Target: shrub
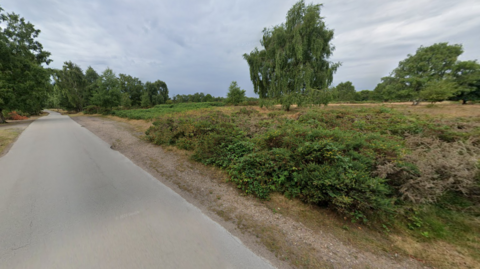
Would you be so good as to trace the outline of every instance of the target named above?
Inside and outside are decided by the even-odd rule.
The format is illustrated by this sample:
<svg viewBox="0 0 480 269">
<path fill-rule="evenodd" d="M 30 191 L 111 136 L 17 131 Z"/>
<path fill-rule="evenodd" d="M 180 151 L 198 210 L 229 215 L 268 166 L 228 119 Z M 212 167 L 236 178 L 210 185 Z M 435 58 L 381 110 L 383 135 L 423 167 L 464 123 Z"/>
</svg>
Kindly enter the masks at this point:
<svg viewBox="0 0 480 269">
<path fill-rule="evenodd" d="M 472 138 L 465 141 L 457 141 L 449 143 L 434 137 L 424 137 L 418 136 L 408 136 L 406 140 L 407 146 L 411 151 L 402 158 L 401 162 L 390 162 L 379 166 L 376 173 L 383 178 L 389 178 L 395 181 L 401 194 L 401 198 L 416 203 L 432 203 L 437 202 L 440 197 L 449 192 L 457 193 L 467 197 L 474 193 L 478 193 L 480 189 L 479 171 L 480 149 L 478 146 L 479 141 Z"/>
<path fill-rule="evenodd" d="M 190 103 L 168 104 L 156 105 L 155 107 L 144 109 L 117 110 L 113 110 L 111 113 L 116 116 L 133 119 L 151 119 L 156 118 L 163 115 L 199 109 L 216 107 L 220 106 L 224 106 L 224 103 L 218 102 L 205 102 L 201 103 Z"/>
<path fill-rule="evenodd" d="M 307 203 L 328 204 L 344 213 L 369 212 L 374 209 L 391 212 L 393 203 L 390 197 L 390 188 L 384 179 L 371 176 L 371 172 L 376 168 L 377 161 L 396 157 L 400 151 L 399 141 L 391 141 L 378 134 L 364 134 L 357 132 L 347 132 L 337 129 L 330 130 L 320 125 L 280 118 L 275 121 L 264 121 L 257 111 L 243 108 L 229 116 L 219 112 L 214 112 L 192 118 L 184 116 L 164 116 L 159 118 L 147 132 L 148 139 L 157 144 L 167 144 L 194 151 L 193 158 L 198 161 L 226 169 L 234 183 L 246 193 L 253 194 L 263 199 L 268 199 L 270 192 L 280 192 L 290 197 L 298 197 Z M 247 121 L 265 125 L 266 130 L 254 132 L 250 138 L 245 130 Z"/>
<path fill-rule="evenodd" d="M 344 214 L 361 219 L 373 212 L 377 215 L 396 211 L 400 216 L 409 210 L 401 210 L 399 206 L 408 208 L 407 204 L 440 202 L 445 193 L 453 193 L 470 201 L 480 194 L 479 149 L 480 141 L 468 137 L 478 137 L 480 129 L 471 124 L 456 122 L 437 122 L 400 114 L 389 108 L 381 107 L 344 110 L 326 110 L 311 108 L 305 113 L 292 117 L 283 111 L 273 111 L 265 115 L 254 109 L 243 108 L 237 109 L 229 115 L 216 111 L 208 110 L 201 114 L 190 115 L 165 113 L 158 118 L 147 132 L 148 139 L 157 144 L 166 144 L 193 151 L 192 158 L 205 164 L 217 166 L 227 171 L 232 182 L 244 192 L 267 200 L 271 192 L 279 192 L 289 197 L 297 197 L 307 203 L 327 205 Z"/>
<path fill-rule="evenodd" d="M 85 107 L 84 108 L 83 112 L 86 114 L 95 114 L 99 113 L 99 111 L 100 107 L 94 105 L 90 105 Z"/>
<path fill-rule="evenodd" d="M 20 115 L 23 113 L 15 111 L 10 111 L 12 112 L 9 112 L 6 118 L 8 120 L 25 120 L 29 118 L 26 116 Z"/>
</svg>

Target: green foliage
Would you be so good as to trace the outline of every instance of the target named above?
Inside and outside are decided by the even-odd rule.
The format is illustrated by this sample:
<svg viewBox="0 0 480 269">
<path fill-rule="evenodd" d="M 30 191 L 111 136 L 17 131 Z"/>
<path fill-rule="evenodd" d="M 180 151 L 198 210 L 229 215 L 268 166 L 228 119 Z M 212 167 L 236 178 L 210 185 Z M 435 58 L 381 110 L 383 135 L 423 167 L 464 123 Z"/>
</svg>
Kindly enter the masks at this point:
<svg viewBox="0 0 480 269">
<path fill-rule="evenodd" d="M 178 94 L 174 96 L 173 97 L 172 99 L 174 103 L 186 103 L 191 102 L 195 103 L 202 102 L 224 102 L 226 98 L 222 97 L 213 97 L 213 96 L 209 94 L 205 95 L 205 94 L 201 92 L 199 92 L 193 94 L 183 95 Z"/>
<path fill-rule="evenodd" d="M 144 86 L 142 82 L 137 78 L 131 77 L 133 76 L 123 74 L 119 74 L 119 84 L 121 93 L 128 97 L 130 100 L 131 106 L 135 106 L 137 107 L 141 105 L 142 99 L 142 93 L 144 93 Z"/>
<path fill-rule="evenodd" d="M 282 193 L 288 197 L 296 197 L 305 202 L 330 207 L 355 222 L 370 222 L 375 219 L 384 222 L 379 227 L 386 232 L 399 228 L 421 240 L 441 239 L 462 244 L 478 238 L 478 231 L 475 218 L 480 216 L 478 196 L 480 192 L 480 174 L 473 176 L 478 170 L 478 141 L 470 137 L 479 137 L 478 128 L 453 128 L 443 121 L 439 122 L 400 113 L 390 108 L 380 106 L 371 108 L 329 110 L 312 108 L 303 111 L 296 120 L 290 119 L 291 114 L 284 111 L 273 111 L 267 114 L 260 114 L 257 110 L 242 108 L 228 115 L 216 110 L 175 114 L 171 113 L 160 115 L 146 134 L 150 141 L 159 145 L 171 145 L 194 152 L 191 158 L 208 165 L 212 165 L 225 169 L 233 183 L 244 192 L 267 200 L 272 192 Z M 427 204 L 419 200 L 405 199 L 405 196 L 424 197 L 433 201 Z M 469 251 L 476 249 L 478 245 L 470 244 Z"/>
<path fill-rule="evenodd" d="M 480 100 L 480 64 L 475 61 L 460 61 L 455 67 L 453 71 L 453 77 L 458 85 L 458 91 L 455 96 L 450 99 L 454 100 L 462 100 L 464 105 L 469 101 L 473 101 Z"/>
<path fill-rule="evenodd" d="M 320 110 L 303 115 L 296 121 L 283 118 L 281 112 L 264 119 L 254 110 L 243 109 L 229 116 L 219 112 L 213 112 L 194 117 L 173 115 L 160 117 L 147 132 L 148 139 L 157 144 L 175 145 L 181 148 L 194 151 L 193 158 L 203 163 L 218 166 L 227 170 L 233 182 L 245 192 L 267 199 L 271 192 L 280 192 L 290 197 L 298 197 L 307 203 L 327 204 L 344 213 L 361 219 L 373 210 L 388 212 L 394 210 L 391 194 L 393 190 L 386 180 L 371 175 L 379 161 L 386 159 L 395 159 L 400 155 L 402 147 L 398 139 L 387 136 L 390 130 L 379 133 L 373 133 L 364 129 L 381 128 L 375 123 L 358 125 L 356 130 L 351 121 L 358 113 L 345 114 L 335 113 Z M 349 125 L 349 129 L 329 128 L 339 120 Z M 372 115 L 371 111 L 363 116 L 367 118 Z M 251 133 L 251 129 L 264 130 Z M 377 110 L 373 113 L 383 114 Z"/>
<path fill-rule="evenodd" d="M 86 114 L 94 114 L 98 113 L 99 109 L 99 107 L 93 105 L 89 105 L 89 106 L 84 107 L 84 111 L 82 111 Z"/>
<path fill-rule="evenodd" d="M 377 100 L 413 100 L 415 105 L 421 100 L 427 100 L 432 102 L 441 101 L 454 97 L 458 100 L 476 99 L 476 94 L 468 95 L 476 91 L 475 82 L 480 80 L 480 65 L 474 61 L 458 61 L 458 57 L 463 53 L 462 45 L 458 44 L 450 45 L 447 43 L 437 43 L 428 47 L 420 47 L 413 56 L 409 54 L 407 58 L 399 63 L 398 67 L 392 71 L 391 76 L 382 78 L 382 82 L 378 84 L 374 91 L 374 98 Z"/>
<path fill-rule="evenodd" d="M 148 108 L 152 106 L 151 98 L 150 97 L 147 91 L 146 91 L 142 94 L 141 99 L 141 107 L 146 108 Z"/>
<path fill-rule="evenodd" d="M 355 100 L 358 101 L 362 102 L 363 101 L 369 101 L 373 100 L 373 91 L 367 90 L 361 90 L 363 91 L 356 92 L 356 95 Z"/>
<path fill-rule="evenodd" d="M 168 100 L 168 88 L 165 82 L 161 81 L 162 80 L 158 80 L 154 82 L 146 82 L 145 85 L 145 91 L 148 95 L 149 100 L 151 104 L 152 105 L 156 105 L 165 103 L 166 100 Z M 143 107 L 143 102 L 144 96 L 142 96 L 142 105 Z M 145 101 L 146 104 L 149 101 Z"/>
<path fill-rule="evenodd" d="M 121 106 L 124 108 L 131 108 L 132 104 L 132 101 L 128 94 L 129 93 L 122 93 L 121 98 Z"/>
<path fill-rule="evenodd" d="M 93 94 L 93 93 L 97 91 L 97 86 L 96 82 L 99 77 L 100 77 L 98 73 L 90 66 L 89 66 L 85 72 L 85 78 L 87 86 L 84 95 L 83 99 L 86 101 L 86 104 L 90 104 L 89 102 Z"/>
<path fill-rule="evenodd" d="M 333 52 L 334 48 L 330 43 L 333 38 L 333 30 L 328 29 L 320 14 L 321 5 L 307 4 L 302 0 L 294 5 L 288 12 L 285 24 L 277 25 L 270 29 L 264 28 L 263 37 L 260 41 L 264 49 L 260 50 L 256 48 L 249 54 L 244 54 L 244 58 L 250 66 L 250 77 L 254 87 L 254 91 L 261 98 L 268 98 L 278 100 L 287 111 L 294 100 L 301 103 L 306 103 L 312 100 L 307 93 L 312 89 L 326 89 L 332 82 L 333 76 L 340 64 L 328 61 Z"/>
<path fill-rule="evenodd" d="M 354 101 L 356 98 L 356 93 L 355 88 L 352 83 L 353 82 L 348 81 L 347 82 L 343 82 L 338 84 L 335 88 L 335 100 L 338 101 Z"/>
<path fill-rule="evenodd" d="M 107 68 L 97 80 L 96 82 L 97 86 L 97 91 L 93 95 L 91 99 L 91 104 L 98 106 L 102 108 L 111 109 L 121 104 L 121 94 L 120 89 L 119 82 L 117 78 L 111 69 Z"/>
<path fill-rule="evenodd" d="M 120 110 L 113 110 L 111 115 L 115 115 L 121 117 L 133 119 L 153 119 L 158 117 L 162 115 L 181 112 L 192 110 L 224 106 L 224 103 L 215 102 L 213 103 L 189 103 L 171 104 L 167 104 L 157 105 L 154 107 L 147 109 L 142 109 Z"/>
<path fill-rule="evenodd" d="M 419 97 L 424 100 L 431 102 L 438 102 L 446 100 L 455 95 L 457 91 L 457 84 L 454 82 L 446 80 L 439 81 L 435 81 L 431 82 L 426 85 L 425 89 L 420 92 Z"/>
<path fill-rule="evenodd" d="M 229 89 L 227 95 L 227 99 L 224 101 L 228 104 L 238 105 L 238 104 L 242 103 L 245 99 L 245 90 L 240 89 L 240 87 L 238 86 L 236 81 L 232 81 L 232 82 L 229 87 Z"/>
<path fill-rule="evenodd" d="M 2 110 L 19 110 L 33 114 L 39 113 L 45 104 L 47 93 L 52 87 L 50 83 L 50 72 L 41 65 L 52 62 L 49 58 L 50 53 L 43 50 L 43 47 L 37 39 L 41 32 L 32 24 L 17 14 L 11 13 L 6 13 L 0 6 L 0 122 L 4 122 Z"/>
<path fill-rule="evenodd" d="M 87 86 L 87 80 L 86 80 L 82 70 L 79 66 L 69 61 L 64 63 L 62 70 L 57 70 L 54 72 L 55 86 L 59 89 L 60 93 L 60 105 L 68 110 L 81 111 L 86 101 L 84 97 L 89 95 L 85 93 Z"/>
</svg>

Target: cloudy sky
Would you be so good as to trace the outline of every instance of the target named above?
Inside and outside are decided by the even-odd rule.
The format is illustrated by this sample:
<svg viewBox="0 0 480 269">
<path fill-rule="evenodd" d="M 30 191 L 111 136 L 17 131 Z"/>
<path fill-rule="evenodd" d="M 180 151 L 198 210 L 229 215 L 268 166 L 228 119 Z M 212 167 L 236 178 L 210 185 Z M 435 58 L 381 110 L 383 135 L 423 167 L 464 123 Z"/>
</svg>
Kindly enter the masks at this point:
<svg viewBox="0 0 480 269">
<path fill-rule="evenodd" d="M 230 82 L 236 80 L 249 96 L 255 96 L 249 76 L 248 66 L 241 56 L 260 45 L 261 29 L 285 22 L 286 13 L 296 0 L 141 0 L 2 0 L 0 4 L 6 11 L 20 14 L 42 31 L 39 39 L 46 50 L 52 53 L 53 67 L 60 69 L 64 61 L 72 61 L 85 69 L 90 65 L 99 73 L 109 66 L 116 73 L 130 74 L 144 81 L 153 81 L 160 79 L 166 82 L 172 95 L 200 92 L 209 93 L 215 96 L 225 96 Z M 461 43 L 464 47 L 463 60 L 480 59 L 480 0 L 322 0 L 313 3 L 323 3 L 322 14 L 328 27 L 336 32 L 333 44 L 337 47 L 331 60 L 343 62 L 335 77 L 333 85 L 346 80 L 352 81 L 357 90 L 373 89 L 382 76 L 388 75 L 407 54 L 413 54 L 420 45 L 428 46 L 438 42 Z"/>
</svg>

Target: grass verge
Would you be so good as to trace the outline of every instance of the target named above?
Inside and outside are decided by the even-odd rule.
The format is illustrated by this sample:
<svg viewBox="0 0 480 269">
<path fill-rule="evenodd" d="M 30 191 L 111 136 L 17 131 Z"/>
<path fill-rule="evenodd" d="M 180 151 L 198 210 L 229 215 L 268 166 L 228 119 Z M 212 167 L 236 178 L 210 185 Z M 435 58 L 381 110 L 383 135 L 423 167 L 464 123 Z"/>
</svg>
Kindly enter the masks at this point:
<svg viewBox="0 0 480 269">
<path fill-rule="evenodd" d="M 14 129 L 0 129 L 0 156 L 3 156 L 5 150 L 9 148 L 10 146 L 20 134 L 22 132 L 21 131 Z"/>
</svg>

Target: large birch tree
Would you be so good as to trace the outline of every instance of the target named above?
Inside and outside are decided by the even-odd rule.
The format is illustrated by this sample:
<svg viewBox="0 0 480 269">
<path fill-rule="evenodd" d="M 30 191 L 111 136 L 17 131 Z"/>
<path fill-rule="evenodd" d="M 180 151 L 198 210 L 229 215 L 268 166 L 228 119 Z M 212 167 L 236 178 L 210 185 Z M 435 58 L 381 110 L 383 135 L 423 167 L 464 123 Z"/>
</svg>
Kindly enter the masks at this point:
<svg viewBox="0 0 480 269">
<path fill-rule="evenodd" d="M 261 98 L 268 98 L 273 99 L 281 103 L 284 109 L 288 110 L 292 104 L 301 104 L 309 101 L 313 103 L 323 103 L 316 100 L 311 100 L 312 96 L 323 96 L 318 94 L 312 94 L 313 91 L 325 90 L 332 83 L 333 75 L 341 64 L 332 62 L 329 60 L 335 48 L 331 43 L 335 32 L 327 28 L 323 19 L 320 15 L 322 4 L 311 4 L 307 5 L 301 0 L 288 11 L 285 23 L 263 30 L 263 38 L 259 41 L 264 49 L 260 50 L 256 48 L 249 54 L 243 54 L 244 59 L 248 62 L 250 69 L 250 76 L 254 87 L 254 91 Z"/>
</svg>

